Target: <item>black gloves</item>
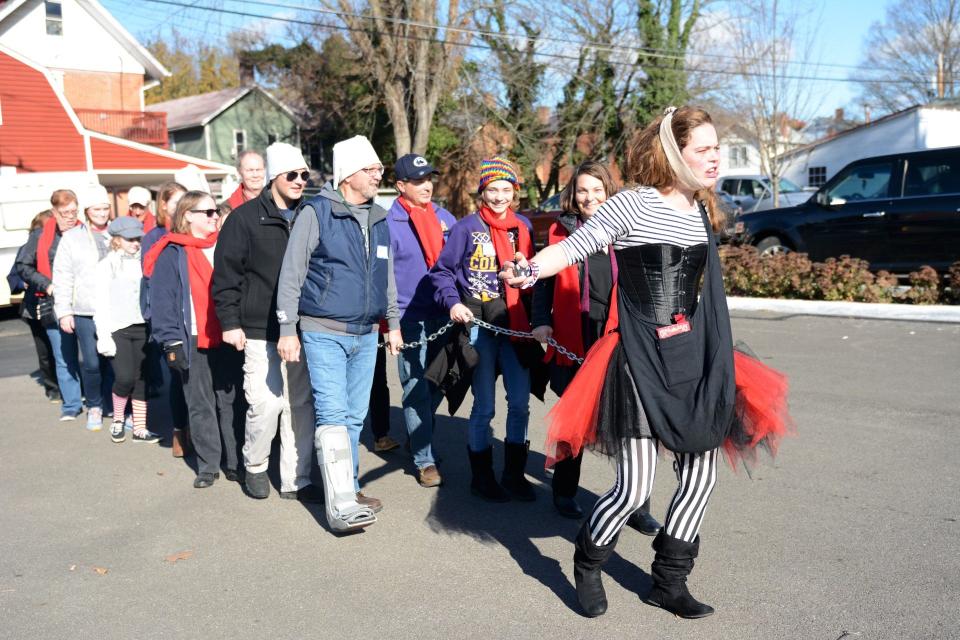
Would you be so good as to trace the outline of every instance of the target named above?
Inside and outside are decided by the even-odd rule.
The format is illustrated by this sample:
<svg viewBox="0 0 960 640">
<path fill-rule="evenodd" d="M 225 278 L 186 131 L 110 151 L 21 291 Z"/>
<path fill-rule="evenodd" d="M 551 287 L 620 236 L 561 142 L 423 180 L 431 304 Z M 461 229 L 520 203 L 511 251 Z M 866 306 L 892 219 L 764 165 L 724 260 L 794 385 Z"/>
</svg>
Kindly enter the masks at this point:
<svg viewBox="0 0 960 640">
<path fill-rule="evenodd" d="M 175 343 L 164 346 L 164 356 L 167 363 L 171 370 L 175 370 L 181 373 L 186 373 L 188 369 L 188 364 L 185 352 L 183 348 L 183 343 Z"/>
</svg>

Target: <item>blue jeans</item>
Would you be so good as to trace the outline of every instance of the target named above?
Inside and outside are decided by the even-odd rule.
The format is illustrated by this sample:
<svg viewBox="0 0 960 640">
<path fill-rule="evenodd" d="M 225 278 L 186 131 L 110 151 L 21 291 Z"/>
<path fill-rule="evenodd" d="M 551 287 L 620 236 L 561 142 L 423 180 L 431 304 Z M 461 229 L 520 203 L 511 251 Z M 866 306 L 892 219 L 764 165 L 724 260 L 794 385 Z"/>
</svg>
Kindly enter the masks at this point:
<svg viewBox="0 0 960 640">
<path fill-rule="evenodd" d="M 108 408 L 112 410 L 112 391 L 113 378 L 111 365 L 107 359 L 99 355 L 97 348 L 96 326 L 92 317 L 74 315 L 75 335 L 77 339 L 82 360 L 80 370 L 83 386 L 83 391 L 87 408 Z"/>
<path fill-rule="evenodd" d="M 522 444 L 526 441 L 529 414 L 530 372 L 520 364 L 509 338 L 500 337 L 489 330 L 480 328 L 475 325 L 470 328 L 470 340 L 479 355 L 479 362 L 473 371 L 472 384 L 473 404 L 469 420 L 469 434 L 468 441 L 470 450 L 476 452 L 483 451 L 490 447 L 491 433 L 491 422 L 495 415 L 495 396 L 496 376 L 498 364 L 503 377 L 507 397 L 506 442 Z"/>
<path fill-rule="evenodd" d="M 50 341 L 55 361 L 57 380 L 63 401 L 62 414 L 79 414 L 82 409 L 82 394 L 79 369 L 79 360 L 76 334 L 67 334 L 56 327 L 44 329 Z"/>
<path fill-rule="evenodd" d="M 359 439 L 368 408 L 377 348 L 377 333 L 349 336 L 310 331 L 302 333 L 302 344 L 313 392 L 316 426 L 335 425 L 344 425 L 349 433 L 354 465 L 354 477 L 355 489 L 359 491 L 358 475 L 359 469 Z"/>
<path fill-rule="evenodd" d="M 419 470 L 435 464 L 432 448 L 434 425 L 434 415 L 443 397 L 438 388 L 424 377 L 426 366 L 443 347 L 446 341 L 446 335 L 434 341 L 415 349 L 402 350 L 397 360 L 399 379 L 403 389 L 402 402 L 404 419 L 415 464 Z M 401 330 L 404 343 L 422 340 L 445 324 L 445 318 L 420 321 L 401 321 Z"/>
</svg>

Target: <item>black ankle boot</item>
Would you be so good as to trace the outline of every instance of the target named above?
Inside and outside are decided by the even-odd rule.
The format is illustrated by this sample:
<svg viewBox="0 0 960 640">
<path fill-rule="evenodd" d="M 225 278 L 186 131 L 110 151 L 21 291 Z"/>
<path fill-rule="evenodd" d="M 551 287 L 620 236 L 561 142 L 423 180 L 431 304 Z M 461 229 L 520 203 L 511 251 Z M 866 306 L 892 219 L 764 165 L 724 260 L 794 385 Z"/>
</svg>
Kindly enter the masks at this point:
<svg viewBox="0 0 960 640">
<path fill-rule="evenodd" d="M 488 447 L 485 451 L 477 452 L 471 451 L 468 446 L 468 453 L 472 472 L 471 489 L 472 493 L 488 501 L 501 503 L 509 501 L 509 496 L 497 482 L 493 471 L 492 460 L 492 449 Z"/>
<path fill-rule="evenodd" d="M 672 537 L 661 530 L 654 540 L 652 545 L 656 553 L 651 569 L 654 585 L 650 593 L 645 600 L 648 604 L 662 608 L 682 618 L 701 618 L 714 614 L 714 608 L 695 599 L 687 589 L 686 580 L 693 568 L 699 547 L 699 535 L 692 544 Z"/>
<path fill-rule="evenodd" d="M 627 524 L 642 534 L 650 536 L 655 536 L 660 531 L 661 525 L 654 517 L 650 515 L 650 503 L 648 499 L 642 506 L 629 517 Z"/>
<path fill-rule="evenodd" d="M 601 578 L 601 570 L 614 550 L 619 534 L 606 546 L 596 546 L 590 538 L 588 523 L 584 523 L 579 532 L 575 542 L 574 567 L 574 573 L 576 589 L 578 600 L 585 614 L 589 617 L 597 617 L 604 614 L 607 609 L 607 601 Z"/>
<path fill-rule="evenodd" d="M 515 499 L 530 502 L 536 499 L 533 487 L 525 476 L 525 467 L 528 455 L 529 441 L 522 443 L 505 442 L 504 447 L 505 462 L 501 480 L 502 487 Z"/>
</svg>

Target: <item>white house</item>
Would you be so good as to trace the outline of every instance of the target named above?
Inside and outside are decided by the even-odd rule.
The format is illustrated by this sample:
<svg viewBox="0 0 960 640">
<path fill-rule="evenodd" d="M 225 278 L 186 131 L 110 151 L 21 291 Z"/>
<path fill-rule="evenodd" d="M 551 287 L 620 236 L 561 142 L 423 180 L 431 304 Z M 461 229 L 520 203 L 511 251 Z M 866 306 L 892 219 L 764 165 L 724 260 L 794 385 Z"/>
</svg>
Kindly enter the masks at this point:
<svg viewBox="0 0 960 640">
<path fill-rule="evenodd" d="M 786 152 L 782 157 L 785 161 L 784 177 L 802 186 L 819 187 L 850 162 L 868 157 L 945 147 L 960 146 L 960 102 L 943 101 L 924 105 L 917 105 L 870 122 L 838 133 L 828 138 Z"/>
<path fill-rule="evenodd" d="M 719 176 L 746 175 L 761 175 L 761 162 L 759 149 L 747 132 L 737 125 L 733 125 L 722 129 L 719 133 L 719 139 L 721 150 L 719 170 Z"/>
</svg>

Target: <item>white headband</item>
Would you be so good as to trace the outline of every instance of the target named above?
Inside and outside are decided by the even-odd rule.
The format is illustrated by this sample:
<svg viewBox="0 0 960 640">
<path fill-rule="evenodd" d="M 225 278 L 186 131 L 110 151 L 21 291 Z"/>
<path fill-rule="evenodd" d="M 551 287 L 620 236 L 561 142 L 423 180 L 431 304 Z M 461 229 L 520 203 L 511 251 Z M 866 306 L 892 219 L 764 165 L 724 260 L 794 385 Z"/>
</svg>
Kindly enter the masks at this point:
<svg viewBox="0 0 960 640">
<path fill-rule="evenodd" d="M 683 159 L 672 130 L 672 120 L 676 107 L 671 106 L 664 109 L 664 116 L 659 127 L 659 138 L 668 161 L 681 186 L 692 191 L 697 191 L 705 188 Z"/>
</svg>

